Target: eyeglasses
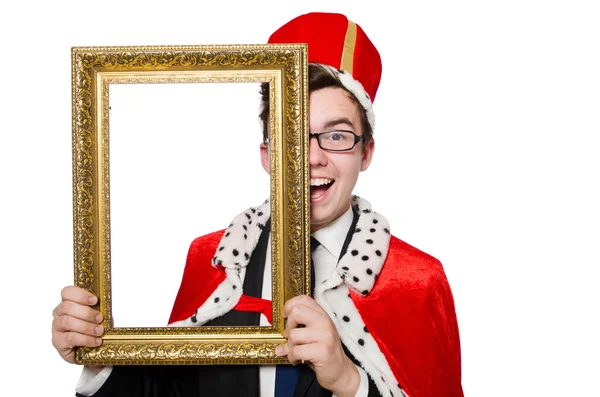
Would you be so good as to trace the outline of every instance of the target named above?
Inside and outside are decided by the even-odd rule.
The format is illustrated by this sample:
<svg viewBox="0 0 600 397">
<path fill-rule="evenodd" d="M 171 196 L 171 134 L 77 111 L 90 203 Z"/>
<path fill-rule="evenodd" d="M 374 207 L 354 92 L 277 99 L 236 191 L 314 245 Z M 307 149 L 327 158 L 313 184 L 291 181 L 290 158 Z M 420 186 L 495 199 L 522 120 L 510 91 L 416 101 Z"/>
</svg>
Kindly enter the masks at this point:
<svg viewBox="0 0 600 397">
<path fill-rule="evenodd" d="M 318 133 L 310 134 L 310 138 L 315 137 L 317 140 L 320 148 L 327 151 L 339 152 L 352 150 L 360 141 L 364 141 L 364 136 L 357 136 L 354 132 L 347 130 L 332 130 Z"/>
</svg>

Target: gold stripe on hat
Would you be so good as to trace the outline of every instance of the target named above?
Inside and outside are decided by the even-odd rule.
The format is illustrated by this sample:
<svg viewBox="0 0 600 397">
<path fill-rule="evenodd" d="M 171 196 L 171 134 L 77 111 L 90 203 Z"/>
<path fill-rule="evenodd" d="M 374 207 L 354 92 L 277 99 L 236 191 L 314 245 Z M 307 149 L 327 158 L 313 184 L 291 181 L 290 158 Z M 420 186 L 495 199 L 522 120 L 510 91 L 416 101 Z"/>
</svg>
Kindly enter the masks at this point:
<svg viewBox="0 0 600 397">
<path fill-rule="evenodd" d="M 348 26 L 344 42 L 344 45 L 341 60 L 340 69 L 346 71 L 352 75 L 353 71 L 353 61 L 355 46 L 356 42 L 357 32 L 356 24 L 349 20 L 348 21 Z"/>
</svg>

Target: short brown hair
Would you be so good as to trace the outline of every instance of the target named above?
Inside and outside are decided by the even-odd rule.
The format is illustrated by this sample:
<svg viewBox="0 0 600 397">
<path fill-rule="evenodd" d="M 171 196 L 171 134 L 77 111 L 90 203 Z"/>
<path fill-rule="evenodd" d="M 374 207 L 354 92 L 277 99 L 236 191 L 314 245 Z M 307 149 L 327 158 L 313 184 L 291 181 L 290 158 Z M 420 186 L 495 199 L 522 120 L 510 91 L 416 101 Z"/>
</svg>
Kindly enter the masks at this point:
<svg viewBox="0 0 600 397">
<path fill-rule="evenodd" d="M 325 88 L 332 87 L 340 88 L 347 92 L 348 96 L 356 105 L 359 111 L 362 133 L 363 131 L 364 141 L 363 149 L 373 138 L 373 131 L 367 117 L 366 111 L 353 93 L 346 89 L 337 76 L 329 72 L 323 65 L 311 63 L 308 70 L 309 84 L 309 93 Z M 259 117 L 261 121 L 263 133 L 263 142 L 268 142 L 269 122 L 269 83 L 263 83 L 260 90 L 261 100 Z"/>
</svg>

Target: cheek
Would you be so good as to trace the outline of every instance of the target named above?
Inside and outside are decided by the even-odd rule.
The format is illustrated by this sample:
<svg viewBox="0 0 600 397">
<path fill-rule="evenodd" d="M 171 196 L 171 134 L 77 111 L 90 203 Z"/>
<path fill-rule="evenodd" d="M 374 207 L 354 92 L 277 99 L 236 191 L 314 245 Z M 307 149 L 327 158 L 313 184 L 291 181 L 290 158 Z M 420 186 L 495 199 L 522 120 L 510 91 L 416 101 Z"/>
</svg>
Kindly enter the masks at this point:
<svg viewBox="0 0 600 397">
<path fill-rule="evenodd" d="M 361 170 L 361 160 L 360 156 L 343 156 L 338 159 L 334 163 L 336 167 L 341 178 L 348 181 L 352 181 L 356 179 Z"/>
</svg>

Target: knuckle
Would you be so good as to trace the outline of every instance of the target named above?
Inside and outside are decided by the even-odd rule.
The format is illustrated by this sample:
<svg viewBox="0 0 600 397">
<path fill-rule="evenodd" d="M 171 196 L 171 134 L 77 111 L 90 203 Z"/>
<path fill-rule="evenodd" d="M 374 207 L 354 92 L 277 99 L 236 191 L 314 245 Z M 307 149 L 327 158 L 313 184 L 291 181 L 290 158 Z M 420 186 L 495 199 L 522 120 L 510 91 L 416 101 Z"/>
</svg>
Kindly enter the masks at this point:
<svg viewBox="0 0 600 397">
<path fill-rule="evenodd" d="M 288 344 L 289 342 L 290 346 L 293 346 L 297 344 L 298 338 L 297 329 L 294 329 L 289 332 L 288 340 Z"/>
<path fill-rule="evenodd" d="M 76 335 L 75 333 L 67 332 L 69 333 L 65 333 L 64 338 L 65 343 L 65 347 L 71 347 L 76 345 Z"/>
<path fill-rule="evenodd" d="M 66 300 L 66 301 L 61 302 L 60 307 L 61 305 L 61 312 L 64 313 L 69 313 L 73 310 L 74 306 L 73 302 L 71 301 Z"/>
<path fill-rule="evenodd" d="M 86 326 L 86 333 L 89 335 L 95 335 L 96 331 L 95 333 L 96 324 L 91 323 L 87 323 Z"/>
<path fill-rule="evenodd" d="M 68 299 L 69 296 L 71 292 L 73 287 L 71 286 L 65 286 L 61 291 L 61 297 L 63 300 Z"/>
<path fill-rule="evenodd" d="M 303 304 L 306 304 L 312 300 L 308 295 L 301 295 L 299 298 L 299 302 Z"/>
<path fill-rule="evenodd" d="M 56 319 L 57 327 L 60 330 L 66 331 L 70 330 L 71 325 L 72 323 L 71 318 L 70 316 L 62 315 Z"/>
<path fill-rule="evenodd" d="M 52 344 L 57 350 L 59 347 L 59 339 L 58 335 L 54 332 L 53 331 L 51 341 L 52 339 Z"/>
</svg>

